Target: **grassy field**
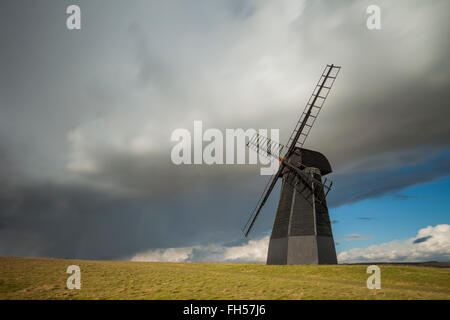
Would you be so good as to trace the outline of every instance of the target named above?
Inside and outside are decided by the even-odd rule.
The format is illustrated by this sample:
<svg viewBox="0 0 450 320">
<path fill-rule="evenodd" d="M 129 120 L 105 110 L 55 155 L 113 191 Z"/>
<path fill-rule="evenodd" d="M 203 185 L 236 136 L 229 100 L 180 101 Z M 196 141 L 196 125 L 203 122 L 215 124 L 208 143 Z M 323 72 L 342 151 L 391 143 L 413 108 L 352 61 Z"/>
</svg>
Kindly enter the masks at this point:
<svg viewBox="0 0 450 320">
<path fill-rule="evenodd" d="M 315 266 L 268 266 L 260 264 L 216 263 L 162 263 L 94 261 L 51 259 L 11 258 L 0 258 L 0 299 L 450 299 L 450 269 L 412 266 L 395 266 L 381 265 L 381 290 L 369 290 L 366 286 L 367 275 L 366 270 L 367 266 L 359 265 Z M 66 272 L 67 267 L 73 264 L 81 268 L 81 290 L 67 290 L 66 281 L 69 276 Z"/>
</svg>

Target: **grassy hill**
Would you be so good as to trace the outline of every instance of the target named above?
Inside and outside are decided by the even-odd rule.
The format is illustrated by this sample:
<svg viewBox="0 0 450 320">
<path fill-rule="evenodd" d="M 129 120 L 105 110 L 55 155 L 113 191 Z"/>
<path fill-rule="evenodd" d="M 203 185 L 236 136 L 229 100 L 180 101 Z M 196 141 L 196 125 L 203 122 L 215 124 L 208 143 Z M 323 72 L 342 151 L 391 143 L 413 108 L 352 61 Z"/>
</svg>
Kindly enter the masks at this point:
<svg viewBox="0 0 450 320">
<path fill-rule="evenodd" d="M 154 263 L 115 261 L 98 261 L 22 258 L 0 258 L 0 299 L 450 299 L 450 269 L 414 266 L 388 265 L 381 265 L 381 290 L 370 290 L 365 286 L 368 276 L 365 265 L 307 266 L 268 266 L 260 264 L 218 263 Z M 67 290 L 66 281 L 69 276 L 66 272 L 67 267 L 73 264 L 81 268 L 81 290 Z"/>
</svg>

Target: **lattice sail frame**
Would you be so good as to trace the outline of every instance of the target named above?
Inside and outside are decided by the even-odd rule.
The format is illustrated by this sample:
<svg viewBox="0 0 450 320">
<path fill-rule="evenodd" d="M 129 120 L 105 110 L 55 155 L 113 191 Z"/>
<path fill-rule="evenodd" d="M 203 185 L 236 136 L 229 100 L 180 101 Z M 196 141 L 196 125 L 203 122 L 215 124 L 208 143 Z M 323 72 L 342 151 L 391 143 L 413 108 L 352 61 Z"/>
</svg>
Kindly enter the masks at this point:
<svg viewBox="0 0 450 320">
<path fill-rule="evenodd" d="M 286 148 L 285 146 L 273 140 L 258 133 L 255 133 L 251 139 L 250 139 L 246 145 L 250 149 L 255 151 L 259 154 L 271 160 L 274 158 L 279 161 L 281 155 Z"/>
<path fill-rule="evenodd" d="M 333 65 L 327 65 L 323 71 L 305 107 L 303 112 L 286 144 L 287 146 L 291 146 L 293 143 L 296 135 L 306 117 L 311 106 L 312 106 L 311 111 L 301 132 L 298 139 L 294 144 L 297 147 L 303 147 L 306 139 L 309 134 L 311 129 L 323 106 L 325 101 L 329 94 L 340 71 L 341 67 Z"/>
</svg>

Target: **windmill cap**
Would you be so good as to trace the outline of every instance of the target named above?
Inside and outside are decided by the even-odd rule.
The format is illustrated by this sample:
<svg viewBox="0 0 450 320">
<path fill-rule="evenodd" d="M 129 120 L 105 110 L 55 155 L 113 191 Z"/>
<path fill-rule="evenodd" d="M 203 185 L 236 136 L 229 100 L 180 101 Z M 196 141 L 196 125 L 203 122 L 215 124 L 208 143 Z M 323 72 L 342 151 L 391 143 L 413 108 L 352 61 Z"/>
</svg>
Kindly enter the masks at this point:
<svg viewBox="0 0 450 320">
<path fill-rule="evenodd" d="M 295 153 L 300 156 L 302 165 L 306 167 L 313 167 L 319 169 L 322 176 L 323 176 L 332 172 L 330 163 L 326 157 L 322 153 L 315 151 L 307 149 L 301 148 L 296 148 Z"/>
</svg>

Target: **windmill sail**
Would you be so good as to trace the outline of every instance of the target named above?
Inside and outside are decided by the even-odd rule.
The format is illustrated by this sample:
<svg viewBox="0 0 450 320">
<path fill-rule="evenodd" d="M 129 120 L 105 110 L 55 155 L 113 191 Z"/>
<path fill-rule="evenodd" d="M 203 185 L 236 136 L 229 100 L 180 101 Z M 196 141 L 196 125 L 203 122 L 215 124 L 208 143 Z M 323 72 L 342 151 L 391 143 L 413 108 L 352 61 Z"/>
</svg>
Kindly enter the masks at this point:
<svg viewBox="0 0 450 320">
<path fill-rule="evenodd" d="M 267 158 L 272 160 L 274 158 L 279 161 L 280 156 L 285 148 L 285 146 L 262 135 L 256 132 L 247 144 L 248 148 L 255 151 L 259 154 Z"/>
<path fill-rule="evenodd" d="M 324 191 L 322 194 L 316 195 L 316 202 L 322 203 L 325 199 L 332 186 L 332 181 L 326 178 L 325 178 L 323 182 L 311 175 L 306 174 L 303 170 L 301 170 L 297 167 L 286 161 L 284 161 L 286 166 L 290 169 L 296 173 L 296 176 L 293 175 L 284 180 L 285 182 L 289 184 L 301 195 L 308 201 L 310 205 L 313 205 L 312 197 L 313 191 L 319 189 L 323 189 Z M 295 179 L 291 178 L 295 176 Z"/>
<path fill-rule="evenodd" d="M 275 175 L 271 176 L 258 202 L 247 221 L 248 222 L 244 225 L 243 232 L 246 238 L 247 237 L 253 226 L 262 208 L 266 202 L 277 181 L 280 176 L 283 169 L 283 168 L 284 167 L 280 166 L 278 171 Z"/>
<path fill-rule="evenodd" d="M 290 147 L 285 157 L 288 157 L 293 151 L 295 147 L 303 147 L 306 139 L 319 114 L 339 72 L 341 67 L 333 65 L 327 65 L 321 75 L 305 107 L 303 112 L 292 133 L 286 145 Z"/>
<path fill-rule="evenodd" d="M 247 237 L 253 226 L 258 216 L 270 195 L 278 179 L 283 176 L 284 169 L 288 168 L 291 172 L 295 173 L 294 179 L 287 177 L 284 181 L 288 184 L 293 184 L 292 187 L 302 195 L 306 199 L 310 198 L 314 199 L 310 203 L 316 202 L 320 204 L 324 201 L 327 194 L 331 187 L 331 183 L 327 184 L 307 174 L 298 168 L 303 166 L 299 162 L 296 166 L 290 163 L 290 158 L 293 154 L 295 150 L 302 147 L 332 87 L 341 67 L 332 64 L 325 67 L 306 105 L 304 110 L 291 135 L 286 145 L 288 146 L 284 158 L 279 156 L 282 150 L 286 149 L 284 146 L 265 137 L 258 134 L 254 135 L 247 145 L 251 149 L 256 151 L 264 156 L 271 157 L 278 157 L 280 161 L 280 166 L 277 173 L 270 178 L 255 208 L 252 212 L 248 220 L 243 229 L 244 235 Z M 314 185 L 318 186 L 321 191 L 318 196 L 314 194 Z M 296 185 L 302 185 L 299 190 Z"/>
</svg>

